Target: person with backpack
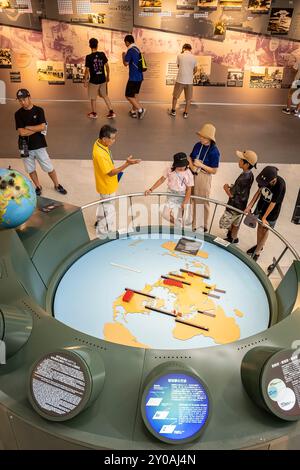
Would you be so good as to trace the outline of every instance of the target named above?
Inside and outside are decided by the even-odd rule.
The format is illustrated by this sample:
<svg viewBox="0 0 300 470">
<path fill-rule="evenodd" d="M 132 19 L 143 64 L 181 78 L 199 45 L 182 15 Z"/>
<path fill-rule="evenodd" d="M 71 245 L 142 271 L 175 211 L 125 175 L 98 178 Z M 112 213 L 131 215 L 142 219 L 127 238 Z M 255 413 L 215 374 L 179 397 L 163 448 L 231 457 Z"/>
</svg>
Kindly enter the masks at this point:
<svg viewBox="0 0 300 470">
<path fill-rule="evenodd" d="M 127 53 L 123 52 L 122 56 L 123 64 L 129 67 L 129 79 L 126 86 L 125 93 L 126 98 L 132 106 L 131 110 L 129 111 L 129 115 L 133 118 L 143 119 L 146 112 L 146 109 L 142 107 L 142 106 L 138 100 L 137 95 L 139 94 L 141 86 L 143 79 L 143 57 L 140 51 L 134 42 L 134 39 L 132 35 L 126 35 L 124 39 L 125 44 L 127 48 Z"/>
<path fill-rule="evenodd" d="M 111 102 L 108 96 L 107 89 L 107 84 L 109 81 L 109 77 L 110 71 L 107 58 L 104 52 L 98 51 L 98 40 L 92 37 L 89 41 L 89 46 L 91 49 L 91 54 L 86 56 L 85 63 L 84 86 L 88 88 L 88 95 L 91 102 L 91 107 L 92 111 L 87 116 L 92 119 L 96 119 L 98 116 L 96 112 L 96 102 L 98 94 L 104 100 L 109 111 L 106 117 L 110 119 L 117 117 L 112 108 Z"/>
</svg>

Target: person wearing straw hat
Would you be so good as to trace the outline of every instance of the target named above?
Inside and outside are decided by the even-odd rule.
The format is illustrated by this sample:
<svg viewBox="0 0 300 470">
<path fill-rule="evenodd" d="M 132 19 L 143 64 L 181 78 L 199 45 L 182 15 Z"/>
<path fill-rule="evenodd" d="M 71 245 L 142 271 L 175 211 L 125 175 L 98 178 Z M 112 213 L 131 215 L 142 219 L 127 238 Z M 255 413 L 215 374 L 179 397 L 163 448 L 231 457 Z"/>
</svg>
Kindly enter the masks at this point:
<svg viewBox="0 0 300 470">
<path fill-rule="evenodd" d="M 226 183 L 223 187 L 226 193 L 230 197 L 227 204 L 244 212 L 247 206 L 251 188 L 254 180 L 254 177 L 252 172 L 252 168 L 256 168 L 258 158 L 256 153 L 252 150 L 238 151 L 237 149 L 236 154 L 239 159 L 238 164 L 242 172 L 236 180 L 233 185 L 230 186 Z M 219 222 L 219 226 L 222 230 L 227 228 L 228 232 L 226 240 L 232 243 L 238 243 L 239 241 L 237 236 L 242 218 L 242 214 L 237 212 L 232 209 L 226 208 L 226 209 Z"/>
<path fill-rule="evenodd" d="M 211 188 L 212 176 L 216 173 L 219 166 L 220 157 L 220 153 L 216 145 L 216 129 L 214 125 L 210 123 L 205 123 L 197 133 L 199 137 L 199 142 L 196 143 L 189 157 L 189 165 L 191 170 L 194 175 L 194 184 L 193 195 L 202 197 L 209 198 Z M 197 204 L 204 204 L 204 232 L 208 231 L 209 207 L 209 201 L 204 202 L 199 200 L 194 200 L 193 221 L 192 227 L 194 231 L 197 229 Z"/>
</svg>

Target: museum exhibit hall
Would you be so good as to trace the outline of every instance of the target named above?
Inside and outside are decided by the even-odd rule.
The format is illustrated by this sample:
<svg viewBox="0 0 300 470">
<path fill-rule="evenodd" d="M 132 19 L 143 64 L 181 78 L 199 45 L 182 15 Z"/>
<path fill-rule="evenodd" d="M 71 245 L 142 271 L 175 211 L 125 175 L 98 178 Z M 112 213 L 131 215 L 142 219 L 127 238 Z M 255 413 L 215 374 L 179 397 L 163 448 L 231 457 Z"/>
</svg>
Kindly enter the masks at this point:
<svg viewBox="0 0 300 470">
<path fill-rule="evenodd" d="M 201 450 L 300 450 L 300 0 L 0 0 L 0 450 L 98 450 L 130 456 L 139 451 L 164 456 L 164 464 L 173 464 L 170 452 L 195 459 Z"/>
</svg>

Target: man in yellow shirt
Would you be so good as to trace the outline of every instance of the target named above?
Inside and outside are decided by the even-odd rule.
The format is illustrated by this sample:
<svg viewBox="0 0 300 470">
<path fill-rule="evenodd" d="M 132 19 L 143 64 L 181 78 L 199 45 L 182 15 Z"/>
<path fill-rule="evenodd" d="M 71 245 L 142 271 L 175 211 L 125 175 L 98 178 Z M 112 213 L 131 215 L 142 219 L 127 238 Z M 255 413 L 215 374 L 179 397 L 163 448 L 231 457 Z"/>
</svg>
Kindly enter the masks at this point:
<svg viewBox="0 0 300 470">
<path fill-rule="evenodd" d="M 111 153 L 110 148 L 114 143 L 116 139 L 117 129 L 114 128 L 108 125 L 104 125 L 100 130 L 99 137 L 95 143 L 93 149 L 93 161 L 96 184 L 96 188 L 100 196 L 100 199 L 106 199 L 115 196 L 116 192 L 118 188 L 118 184 L 124 170 L 129 166 L 140 163 L 141 159 L 135 159 L 130 155 L 124 164 L 117 168 L 115 168 Z M 114 231 L 115 213 L 114 201 L 110 201 L 106 203 L 100 203 L 97 212 L 96 233 L 99 238 L 106 236 L 108 232 Z"/>
</svg>

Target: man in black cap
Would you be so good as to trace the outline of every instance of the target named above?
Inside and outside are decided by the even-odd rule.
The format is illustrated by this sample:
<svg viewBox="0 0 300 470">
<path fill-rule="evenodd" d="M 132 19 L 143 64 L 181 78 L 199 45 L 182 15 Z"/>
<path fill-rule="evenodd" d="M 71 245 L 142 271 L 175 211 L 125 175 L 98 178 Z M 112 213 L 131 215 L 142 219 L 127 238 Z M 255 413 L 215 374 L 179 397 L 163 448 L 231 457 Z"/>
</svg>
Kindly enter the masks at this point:
<svg viewBox="0 0 300 470">
<path fill-rule="evenodd" d="M 274 228 L 279 215 L 286 190 L 286 184 L 284 179 L 278 175 L 278 168 L 271 166 L 266 166 L 256 178 L 259 188 L 245 210 L 246 213 L 250 213 L 256 201 L 258 200 L 254 213 L 263 223 L 265 225 Z M 268 228 L 258 224 L 257 231 L 257 244 L 248 250 L 247 253 L 251 255 L 255 261 L 259 258 L 261 252 L 267 240 L 269 232 Z"/>
<path fill-rule="evenodd" d="M 19 145 L 20 155 L 23 159 L 24 166 L 35 186 L 36 195 L 40 196 L 42 191 L 42 187 L 39 181 L 36 170 L 36 161 L 37 159 L 42 169 L 47 172 L 54 184 L 55 190 L 62 194 L 68 193 L 58 181 L 57 176 L 50 159 L 47 150 L 47 145 L 45 137 L 47 126 L 44 111 L 41 107 L 36 106 L 32 104 L 30 94 L 27 89 L 19 89 L 17 92 L 17 99 L 22 107 L 15 113 L 16 128 L 19 135 Z"/>
</svg>

